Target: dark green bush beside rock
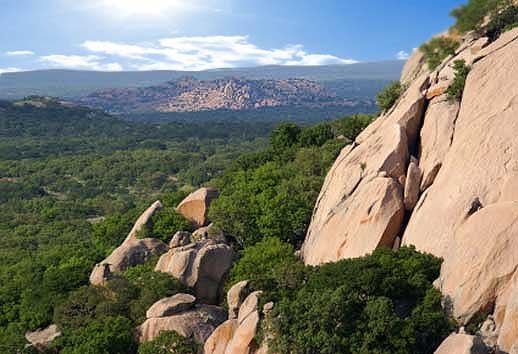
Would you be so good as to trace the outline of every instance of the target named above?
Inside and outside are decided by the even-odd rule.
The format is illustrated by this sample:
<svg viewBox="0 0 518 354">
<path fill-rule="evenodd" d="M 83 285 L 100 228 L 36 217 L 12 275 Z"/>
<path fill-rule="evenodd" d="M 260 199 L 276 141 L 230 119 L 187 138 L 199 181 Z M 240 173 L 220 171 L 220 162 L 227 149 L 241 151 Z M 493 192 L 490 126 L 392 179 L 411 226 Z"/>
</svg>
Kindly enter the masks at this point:
<svg viewBox="0 0 518 354">
<path fill-rule="evenodd" d="M 251 289 L 263 291 L 263 302 L 278 301 L 283 298 L 288 297 L 301 285 L 306 276 L 306 269 L 301 261 L 296 257 L 294 248 L 289 244 L 283 242 L 277 238 L 266 238 L 254 245 L 243 250 L 240 259 L 231 270 L 227 288 L 241 281 L 248 280 Z"/>
<path fill-rule="evenodd" d="M 504 10 L 500 13 L 496 14 L 492 19 L 488 25 L 486 29 L 486 34 L 491 41 L 496 40 L 501 34 L 514 28 L 518 26 L 518 6 L 510 6 Z"/>
<path fill-rule="evenodd" d="M 372 255 L 356 259 L 345 260 L 311 269 L 307 272 L 307 278 L 293 296 L 283 298 L 275 308 L 272 320 L 273 331 L 276 335 L 271 343 L 273 351 L 283 353 L 318 353 L 322 354 L 345 353 L 432 353 L 453 328 L 452 324 L 442 310 L 440 293 L 432 287 L 432 283 L 439 274 L 441 261 L 433 256 L 418 253 L 412 248 L 403 248 L 396 252 L 386 249 L 377 250 Z"/>
<path fill-rule="evenodd" d="M 465 61 L 463 60 L 455 60 L 454 65 L 455 77 L 453 82 L 448 89 L 446 93 L 449 99 L 454 100 L 461 101 L 467 77 L 470 71 L 470 67 L 466 66 Z"/>
<path fill-rule="evenodd" d="M 509 2 L 509 0 L 470 0 L 467 4 L 454 9 L 449 14 L 456 19 L 455 29 L 462 33 L 469 31 L 478 29 L 486 16 L 491 12 L 496 10 L 501 5 Z"/>
<path fill-rule="evenodd" d="M 385 87 L 377 96 L 377 103 L 382 111 L 388 111 L 396 102 L 404 91 L 403 85 L 399 82 L 394 82 Z"/>
<path fill-rule="evenodd" d="M 189 340 L 181 336 L 177 332 L 171 331 L 162 332 L 158 337 L 151 341 L 143 343 L 139 346 L 138 354 L 193 354 L 197 352 L 196 345 L 192 344 Z"/>
</svg>

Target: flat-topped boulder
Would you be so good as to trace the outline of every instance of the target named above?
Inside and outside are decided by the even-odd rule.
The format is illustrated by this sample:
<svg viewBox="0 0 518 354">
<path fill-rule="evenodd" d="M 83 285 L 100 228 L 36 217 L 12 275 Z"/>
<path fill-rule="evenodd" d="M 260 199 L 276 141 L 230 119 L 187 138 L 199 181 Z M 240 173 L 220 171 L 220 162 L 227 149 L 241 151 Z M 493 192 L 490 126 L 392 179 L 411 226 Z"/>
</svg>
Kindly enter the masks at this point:
<svg viewBox="0 0 518 354">
<path fill-rule="evenodd" d="M 170 297 L 162 299 L 158 301 L 151 306 L 146 313 L 146 318 L 152 318 L 167 317 L 179 313 L 184 312 L 194 307 L 196 301 L 195 297 L 189 294 L 184 294 L 180 293 Z"/>
<path fill-rule="evenodd" d="M 208 224 L 207 214 L 211 202 L 219 196 L 218 190 L 213 188 L 201 188 L 186 197 L 177 207 L 176 211 L 183 216 L 194 223 L 195 227 L 202 227 Z"/>
<path fill-rule="evenodd" d="M 137 333 L 139 342 L 151 341 L 157 337 L 164 331 L 175 331 L 181 336 L 192 339 L 197 343 L 204 343 L 207 339 L 218 326 L 226 320 L 227 314 L 225 310 L 217 306 L 203 305 L 196 305 L 196 307 L 190 310 L 164 317 L 159 317 L 149 318 L 141 325 L 137 329 Z"/>
</svg>

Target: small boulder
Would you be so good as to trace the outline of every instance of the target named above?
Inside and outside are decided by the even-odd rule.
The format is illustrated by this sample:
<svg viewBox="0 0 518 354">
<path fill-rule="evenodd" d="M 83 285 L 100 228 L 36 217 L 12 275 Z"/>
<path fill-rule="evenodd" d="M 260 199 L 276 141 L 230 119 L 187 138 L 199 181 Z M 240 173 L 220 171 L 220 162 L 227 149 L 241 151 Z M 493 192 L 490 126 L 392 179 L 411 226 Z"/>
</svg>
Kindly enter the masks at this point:
<svg viewBox="0 0 518 354">
<path fill-rule="evenodd" d="M 40 350 L 44 349 L 48 344 L 58 337 L 61 336 L 61 332 L 60 332 L 58 327 L 54 324 L 53 324 L 44 329 L 38 330 L 31 332 L 27 332 L 25 335 L 26 340 L 30 343 L 35 347 Z"/>
<path fill-rule="evenodd" d="M 211 240 L 217 241 L 226 242 L 226 239 L 222 230 L 217 227 L 212 223 L 207 226 L 203 227 L 202 227 L 194 231 L 192 235 L 192 239 L 196 242 L 197 241 L 210 239 Z"/>
<path fill-rule="evenodd" d="M 435 352 L 435 354 L 488 354 L 489 352 L 485 346 L 480 338 L 474 336 L 463 334 L 458 334 L 454 333 L 444 340 L 440 346 Z"/>
<path fill-rule="evenodd" d="M 231 287 L 227 294 L 227 302 L 229 309 L 229 319 L 237 318 L 240 306 L 245 298 L 246 293 L 247 293 L 249 281 L 242 281 L 237 283 Z"/>
<path fill-rule="evenodd" d="M 208 224 L 207 213 L 211 202 L 219 196 L 218 190 L 213 188 L 201 188 L 187 196 L 177 207 L 176 210 L 177 212 L 193 222 L 197 227 L 201 227 Z"/>
<path fill-rule="evenodd" d="M 162 299 L 158 301 L 151 306 L 146 313 L 146 318 L 154 318 L 165 317 L 173 315 L 179 313 L 184 312 L 190 309 L 195 305 L 196 299 L 194 296 L 187 294 L 176 294 L 174 296 Z"/>
<path fill-rule="evenodd" d="M 191 243 L 191 235 L 189 232 L 185 231 L 177 231 L 173 236 L 169 244 L 169 248 L 175 248 L 185 246 Z"/>
</svg>

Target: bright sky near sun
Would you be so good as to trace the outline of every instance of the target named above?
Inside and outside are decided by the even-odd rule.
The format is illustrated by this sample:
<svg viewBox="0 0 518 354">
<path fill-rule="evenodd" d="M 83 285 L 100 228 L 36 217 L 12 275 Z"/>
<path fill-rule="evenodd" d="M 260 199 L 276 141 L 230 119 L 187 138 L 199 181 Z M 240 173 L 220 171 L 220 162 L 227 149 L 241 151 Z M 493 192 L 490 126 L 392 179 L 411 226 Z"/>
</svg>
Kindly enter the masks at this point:
<svg viewBox="0 0 518 354">
<path fill-rule="evenodd" d="M 0 0 L 0 72 L 49 68 L 61 68 L 108 71 L 169 69 L 174 70 L 199 70 L 226 67 L 266 65 L 272 64 L 293 65 L 345 64 L 361 61 L 404 59 L 412 50 L 432 35 L 448 28 L 453 23 L 448 14 L 451 9 L 466 2 L 462 0 L 436 0 L 428 2 L 413 0 L 175 0 Z"/>
</svg>

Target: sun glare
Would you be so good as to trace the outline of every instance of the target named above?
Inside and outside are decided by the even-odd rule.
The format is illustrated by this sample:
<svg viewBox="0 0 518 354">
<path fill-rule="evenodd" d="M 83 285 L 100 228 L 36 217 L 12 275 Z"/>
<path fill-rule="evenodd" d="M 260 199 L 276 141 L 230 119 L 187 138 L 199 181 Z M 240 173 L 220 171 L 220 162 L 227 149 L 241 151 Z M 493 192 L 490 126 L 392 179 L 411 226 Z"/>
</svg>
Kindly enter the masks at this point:
<svg viewBox="0 0 518 354">
<path fill-rule="evenodd" d="M 109 11 L 114 11 L 113 15 L 118 16 L 124 16 L 124 17 L 141 15 L 158 16 L 168 14 L 175 10 L 181 10 L 182 6 L 182 1 L 176 0 L 103 0 L 103 6 Z"/>
</svg>

